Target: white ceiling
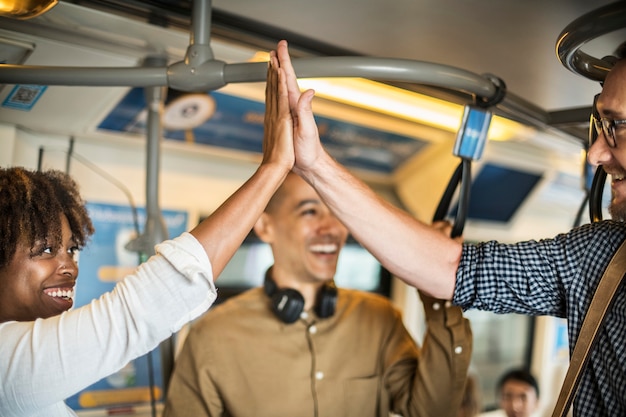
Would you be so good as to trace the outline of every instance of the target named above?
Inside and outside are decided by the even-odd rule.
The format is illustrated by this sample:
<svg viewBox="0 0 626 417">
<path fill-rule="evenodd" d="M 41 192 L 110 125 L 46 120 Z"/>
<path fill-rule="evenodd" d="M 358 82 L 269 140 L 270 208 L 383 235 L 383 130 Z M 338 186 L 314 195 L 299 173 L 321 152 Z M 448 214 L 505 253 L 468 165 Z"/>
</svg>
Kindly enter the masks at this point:
<svg viewBox="0 0 626 417">
<path fill-rule="evenodd" d="M 234 17 L 232 25 L 236 31 L 239 17 L 247 25 L 253 26 L 249 34 L 254 35 L 254 24 L 265 25 L 273 29 L 271 37 L 283 37 L 296 43 L 304 39 L 366 56 L 410 59 L 448 65 L 479 74 L 494 74 L 505 82 L 510 93 L 547 112 L 590 106 L 593 97 L 600 89 L 599 84 L 567 70 L 557 59 L 555 49 L 557 38 L 566 26 L 582 15 L 612 2 L 608 0 L 583 1 L 579 0 L 522 1 L 500 0 L 319 0 L 315 1 L 293 0 L 208 0 L 214 13 L 226 13 Z M 148 32 L 151 38 L 142 41 L 167 46 L 171 56 L 182 56 L 189 35 L 183 30 L 177 30 L 176 44 L 172 45 L 172 30 L 165 37 L 157 36 L 166 31 L 153 24 L 155 31 L 135 30 L 124 25 L 111 27 L 110 19 L 84 22 L 77 14 L 64 28 L 68 30 L 81 29 L 80 36 L 93 35 L 118 46 L 125 42 L 127 47 L 139 49 L 140 44 L 133 45 L 131 38 L 141 39 Z M 130 0 L 120 5 L 118 0 L 79 0 L 70 2 L 120 14 L 118 10 L 142 5 L 146 7 L 177 7 L 189 16 L 189 3 L 170 0 Z M 626 36 L 626 29 L 600 37 L 584 46 L 584 51 L 598 57 L 610 54 Z M 0 18 L 0 29 L 17 24 Z M 32 24 L 28 21 L 18 24 L 25 28 Z M 33 21 L 46 22 L 46 15 Z M 227 57 L 219 56 L 219 50 L 215 57 L 229 61 Z M 167 9 L 160 9 L 166 17 Z M 55 16 L 55 8 L 49 14 Z"/>
<path fill-rule="evenodd" d="M 213 0 L 213 7 L 365 55 L 420 60 L 450 65 L 468 70 L 477 74 L 492 73 L 503 79 L 511 92 L 548 111 L 589 105 L 600 85 L 565 69 L 556 58 L 555 47 L 558 36 L 567 25 L 582 15 L 613 1 L 603 0 L 391 0 L 272 0 L 268 1 L 248 0 Z M 596 39 L 584 48 L 600 57 L 610 54 L 621 40 L 625 39 L 623 32 Z"/>
</svg>

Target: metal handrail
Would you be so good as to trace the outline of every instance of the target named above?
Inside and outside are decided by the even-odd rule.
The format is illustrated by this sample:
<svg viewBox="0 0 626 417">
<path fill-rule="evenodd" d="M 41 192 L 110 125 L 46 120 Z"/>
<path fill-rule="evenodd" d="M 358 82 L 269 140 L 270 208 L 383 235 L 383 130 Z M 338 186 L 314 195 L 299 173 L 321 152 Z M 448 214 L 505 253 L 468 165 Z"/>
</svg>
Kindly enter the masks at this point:
<svg viewBox="0 0 626 417">
<path fill-rule="evenodd" d="M 557 39 L 556 48 L 557 57 L 564 66 L 571 71 L 595 81 L 603 81 L 613 64 L 607 60 L 593 57 L 583 52 L 580 48 L 588 42 L 601 36 L 626 27 L 626 2 L 620 1 L 592 11 L 578 18 L 565 27 Z"/>
<path fill-rule="evenodd" d="M 166 86 L 179 91 L 194 92 L 216 90 L 230 83 L 262 82 L 266 80 L 267 63 L 227 63 L 214 59 L 210 44 L 211 0 L 195 0 L 193 4 L 190 42 L 184 60 L 159 67 L 142 66 L 136 67 L 101 67 L 0 65 L 0 84 L 29 84 L 75 86 L 108 86 L 145 87 Z M 299 78 L 336 77 L 361 77 L 379 81 L 412 83 L 458 91 L 488 101 L 499 96 L 499 86 L 492 76 L 477 74 L 451 66 L 414 60 L 351 56 L 347 57 L 329 57 L 297 58 L 292 61 Z M 543 110 L 508 92 L 497 107 L 503 112 L 535 126 L 545 127 L 549 122 L 549 115 Z"/>
</svg>

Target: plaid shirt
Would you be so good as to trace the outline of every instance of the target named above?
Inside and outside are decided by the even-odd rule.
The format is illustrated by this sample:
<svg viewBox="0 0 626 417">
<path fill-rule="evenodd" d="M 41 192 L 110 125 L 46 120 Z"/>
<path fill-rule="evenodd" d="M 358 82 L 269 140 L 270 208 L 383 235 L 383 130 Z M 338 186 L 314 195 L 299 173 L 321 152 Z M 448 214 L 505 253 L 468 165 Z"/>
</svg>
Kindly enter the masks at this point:
<svg viewBox="0 0 626 417">
<path fill-rule="evenodd" d="M 503 244 L 492 241 L 474 245 L 465 243 L 457 275 L 453 302 L 465 309 L 472 308 L 500 313 L 515 313 L 533 315 L 547 315 L 567 318 L 571 354 L 587 310 L 599 281 L 613 255 L 626 236 L 626 224 L 612 220 L 585 225 L 551 239 L 523 242 L 515 244 Z M 574 400 L 574 416 L 609 417 L 626 416 L 626 289 L 623 285 L 618 291 L 612 309 L 608 312 L 604 326 L 599 330 L 598 343 L 592 352 L 586 369 L 582 376 L 577 396 Z"/>
</svg>

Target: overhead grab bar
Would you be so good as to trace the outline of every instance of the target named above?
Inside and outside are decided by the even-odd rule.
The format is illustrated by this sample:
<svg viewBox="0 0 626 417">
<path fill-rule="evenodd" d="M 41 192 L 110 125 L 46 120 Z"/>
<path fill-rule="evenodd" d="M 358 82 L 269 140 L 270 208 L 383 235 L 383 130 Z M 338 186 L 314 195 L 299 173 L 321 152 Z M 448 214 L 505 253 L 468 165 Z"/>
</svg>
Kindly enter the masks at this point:
<svg viewBox="0 0 626 417">
<path fill-rule="evenodd" d="M 152 68 L 148 67 L 62 67 L 56 66 L 0 65 L 0 84 L 30 84 L 76 86 L 118 86 L 141 87 L 167 86 L 173 89 L 183 91 L 209 91 L 218 89 L 230 83 L 255 82 L 266 81 L 267 62 L 228 64 L 222 61 L 210 59 L 194 66 L 190 62 L 180 61 L 168 66 Z M 490 79 L 468 71 L 445 65 L 405 59 L 361 57 L 315 57 L 315 58 L 293 58 L 294 68 L 300 78 L 331 77 L 359 77 L 377 80 L 418 83 L 454 89 L 488 99 L 496 94 L 497 88 Z"/>
<path fill-rule="evenodd" d="M 606 76 L 613 64 L 603 59 L 595 58 L 581 51 L 581 47 L 588 42 L 598 37 L 626 27 L 626 2 L 620 1 L 597 9 L 582 16 L 567 25 L 558 37 L 556 45 L 556 51 L 559 61 L 569 70 L 592 80 L 603 82 Z"/>
<path fill-rule="evenodd" d="M 214 59 L 210 44 L 211 0 L 197 0 L 193 2 L 190 42 L 184 60 L 160 67 L 66 67 L 54 66 L 0 65 L 0 84 L 35 84 L 42 85 L 147 87 L 166 86 L 179 91 L 192 92 L 216 90 L 230 83 L 262 82 L 266 79 L 267 63 L 227 63 Z M 499 94 L 498 87 L 489 76 L 478 75 L 465 70 L 446 65 L 405 59 L 366 57 L 316 57 L 294 59 L 293 64 L 299 78 L 332 77 L 361 77 L 379 81 L 416 83 L 459 91 L 487 101 L 495 100 Z M 513 109 L 533 124 L 545 125 L 549 119 L 546 113 L 512 95 L 507 95 L 501 103 L 502 109 Z"/>
</svg>

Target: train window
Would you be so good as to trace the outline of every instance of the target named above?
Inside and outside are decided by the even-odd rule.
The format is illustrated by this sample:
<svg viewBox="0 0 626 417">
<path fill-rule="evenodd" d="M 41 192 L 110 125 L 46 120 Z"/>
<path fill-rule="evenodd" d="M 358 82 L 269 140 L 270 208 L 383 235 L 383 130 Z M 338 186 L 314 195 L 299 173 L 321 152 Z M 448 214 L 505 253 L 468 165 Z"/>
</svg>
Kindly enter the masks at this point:
<svg viewBox="0 0 626 417">
<path fill-rule="evenodd" d="M 480 386 L 482 405 L 485 411 L 495 410 L 499 407 L 497 395 L 497 384 L 500 377 L 507 371 L 513 368 L 530 368 L 535 322 L 534 317 L 514 314 L 498 314 L 476 310 L 470 310 L 463 313 L 471 322 L 474 344 L 470 371 L 477 375 Z"/>
<path fill-rule="evenodd" d="M 523 203 L 535 188 L 542 178 L 542 174 L 519 170 L 492 163 L 486 162 L 473 181 L 470 191 L 470 198 L 468 212 L 468 219 L 505 223 L 509 222 Z M 451 209 L 451 216 L 456 216 L 457 205 Z M 506 198 L 500 197 L 506 194 Z"/>
</svg>

